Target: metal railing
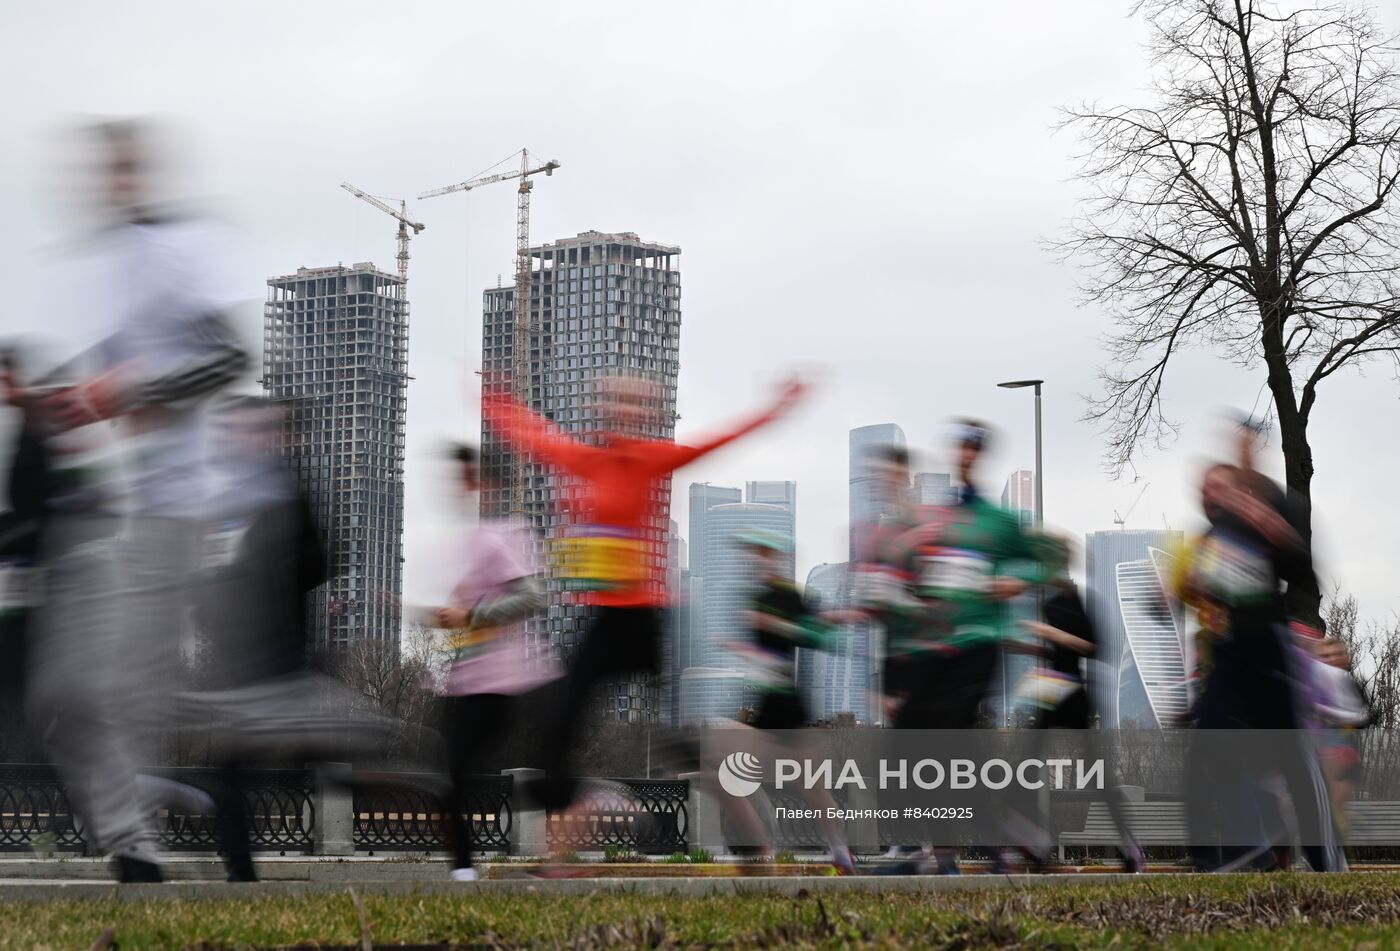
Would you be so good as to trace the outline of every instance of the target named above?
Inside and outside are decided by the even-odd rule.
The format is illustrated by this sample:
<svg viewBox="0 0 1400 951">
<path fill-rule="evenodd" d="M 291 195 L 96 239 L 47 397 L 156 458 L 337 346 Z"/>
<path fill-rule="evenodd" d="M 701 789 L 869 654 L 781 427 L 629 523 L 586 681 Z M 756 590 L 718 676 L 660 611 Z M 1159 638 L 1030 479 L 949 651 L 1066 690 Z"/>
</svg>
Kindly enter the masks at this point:
<svg viewBox="0 0 1400 951">
<path fill-rule="evenodd" d="M 583 780 L 578 802 L 568 813 L 548 816 L 547 831 L 549 847 L 556 850 L 597 851 L 616 850 L 623 853 L 666 854 L 688 851 L 688 812 L 689 782 L 682 780 L 619 779 L 615 780 Z"/>
<path fill-rule="evenodd" d="M 63 787 L 54 771 L 46 766 L 7 765 L 0 768 L 0 851 L 29 850 L 44 843 L 55 849 L 65 851 L 82 850 L 84 842 L 80 824 L 73 812 Z"/>
<path fill-rule="evenodd" d="M 653 855 L 687 851 L 690 845 L 689 784 L 686 780 L 586 780 L 579 805 L 567 815 L 544 816 L 544 839 L 551 849 L 591 852 L 610 850 Z M 448 847 L 443 811 L 444 778 L 432 773 L 357 773 L 347 800 L 354 848 L 358 851 L 439 851 Z M 0 852 L 86 852 L 92 849 L 59 775 L 50 765 L 0 765 Z M 306 854 L 318 850 L 318 809 L 331 808 L 330 816 L 347 807 L 324 807 L 311 770 L 259 769 L 240 774 L 254 851 Z M 201 768 L 150 769 L 143 774 L 180 785 L 165 786 L 155 815 L 163 846 L 170 850 L 216 852 L 221 846 L 216 812 L 211 801 L 225 778 L 218 770 Z M 512 803 L 513 781 L 510 775 L 475 776 L 468 789 L 465 812 L 474 851 L 510 852 L 518 814 Z"/>
<path fill-rule="evenodd" d="M 41 765 L 0 765 L 0 852 L 42 849 L 85 852 L 90 848 L 80 818 L 74 813 L 60 777 L 52 767 Z M 253 849 L 260 851 L 309 851 L 314 845 L 315 815 L 312 775 L 304 770 L 246 770 L 241 777 Z M 223 779 L 217 770 L 198 768 L 151 769 L 145 774 L 195 791 L 192 796 L 174 797 L 191 802 L 158 804 L 155 817 L 164 849 L 216 851 L 219 847 L 216 815 L 206 799 Z"/>
<path fill-rule="evenodd" d="M 353 788 L 354 846 L 367 850 L 440 850 L 447 846 L 442 814 L 441 779 L 427 773 L 378 774 Z M 48 766 L 17 765 L 0 767 L 0 851 L 27 851 L 42 847 L 59 851 L 85 851 L 90 847 L 57 772 Z M 315 846 L 315 785 L 310 770 L 248 770 L 241 776 L 254 851 L 310 852 Z M 507 851 L 512 818 L 509 776 L 478 776 L 468 791 L 467 813 L 473 848 L 482 851 Z M 216 851 L 220 846 L 216 814 L 208 801 L 159 805 L 155 813 L 163 847 L 172 850 Z M 194 789 L 195 795 L 181 798 L 197 800 L 214 793 L 223 778 L 216 770 L 195 768 L 150 770 L 146 774 Z"/>
<path fill-rule="evenodd" d="M 313 848 L 315 827 L 314 777 L 309 770 L 252 769 L 241 772 L 240 779 L 249 826 L 251 848 L 256 851 L 301 852 Z M 217 850 L 220 845 L 216 814 L 212 808 L 191 808 L 168 804 L 158 808 L 157 815 L 163 847 L 174 850 Z M 151 774 L 210 793 L 222 779 L 216 771 L 208 769 L 184 768 L 178 769 L 151 770 Z"/>
<path fill-rule="evenodd" d="M 382 782 L 356 783 L 353 797 L 353 841 L 357 850 L 440 850 L 448 847 L 443 812 L 442 797 L 446 791 L 441 777 L 424 773 L 386 773 Z M 513 784 L 510 776 L 489 775 L 473 777 L 467 791 L 465 808 L 472 850 L 508 852 L 513 815 L 510 799 Z"/>
</svg>

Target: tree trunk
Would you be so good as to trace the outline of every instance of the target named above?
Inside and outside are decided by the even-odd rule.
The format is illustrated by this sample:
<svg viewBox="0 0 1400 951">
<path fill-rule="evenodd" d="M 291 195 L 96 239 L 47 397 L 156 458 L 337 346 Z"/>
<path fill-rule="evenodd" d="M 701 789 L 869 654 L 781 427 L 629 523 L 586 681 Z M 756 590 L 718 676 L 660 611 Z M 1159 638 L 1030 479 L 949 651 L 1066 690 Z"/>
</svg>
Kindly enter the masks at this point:
<svg viewBox="0 0 1400 951">
<path fill-rule="evenodd" d="M 1285 316 L 1281 307 L 1265 306 L 1262 316 L 1261 338 L 1268 375 L 1267 379 L 1277 415 L 1285 464 L 1285 481 L 1291 504 L 1290 520 L 1309 552 L 1312 546 L 1312 520 L 1311 485 L 1314 469 L 1312 452 L 1307 433 L 1309 417 L 1299 406 L 1290 367 L 1285 352 L 1282 331 Z M 1310 576 L 1305 582 L 1289 585 L 1286 600 L 1287 609 L 1292 617 L 1314 626 L 1321 624 L 1321 594 L 1315 578 Z M 1268 299 L 1277 300 L 1280 295 L 1270 294 Z"/>
<path fill-rule="evenodd" d="M 1314 471 L 1312 451 L 1307 437 L 1307 419 L 1295 410 L 1289 414 L 1279 413 L 1280 434 L 1285 463 L 1285 479 L 1292 503 L 1296 508 L 1297 517 L 1293 527 L 1301 534 L 1304 545 L 1311 551 L 1312 543 L 1312 505 L 1310 492 Z M 1314 577 L 1306 583 L 1289 585 L 1287 603 L 1290 613 L 1299 620 L 1317 627 L 1321 620 L 1321 593 Z"/>
</svg>

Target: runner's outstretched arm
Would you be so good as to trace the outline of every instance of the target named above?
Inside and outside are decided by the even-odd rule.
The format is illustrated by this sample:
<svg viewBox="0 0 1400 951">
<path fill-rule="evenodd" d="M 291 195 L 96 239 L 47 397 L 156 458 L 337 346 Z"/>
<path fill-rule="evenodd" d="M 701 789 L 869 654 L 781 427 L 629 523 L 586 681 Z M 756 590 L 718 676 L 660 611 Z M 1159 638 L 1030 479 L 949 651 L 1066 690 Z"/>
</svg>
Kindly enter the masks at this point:
<svg viewBox="0 0 1400 951">
<path fill-rule="evenodd" d="M 801 398 L 808 386 L 795 376 L 785 383 L 776 401 L 766 410 L 727 432 L 693 445 L 676 444 L 670 447 L 667 461 L 672 469 L 681 467 L 785 415 Z"/>
<path fill-rule="evenodd" d="M 596 449 L 581 442 L 546 418 L 519 404 L 509 397 L 491 395 L 482 398 L 482 415 L 485 422 L 515 448 L 536 456 L 553 466 L 573 470 L 584 457 Z"/>
</svg>

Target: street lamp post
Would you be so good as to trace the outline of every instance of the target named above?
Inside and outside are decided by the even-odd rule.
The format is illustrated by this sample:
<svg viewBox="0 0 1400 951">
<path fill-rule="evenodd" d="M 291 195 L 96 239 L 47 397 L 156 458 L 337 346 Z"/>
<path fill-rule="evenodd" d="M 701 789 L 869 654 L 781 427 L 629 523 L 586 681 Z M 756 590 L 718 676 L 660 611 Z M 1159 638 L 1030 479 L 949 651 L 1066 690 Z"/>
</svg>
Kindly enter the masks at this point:
<svg viewBox="0 0 1400 951">
<path fill-rule="evenodd" d="M 1039 527 L 1043 525 L 1043 473 L 1042 442 L 1042 424 L 1041 401 L 1043 380 L 1022 380 L 1003 382 L 996 385 L 1002 388 L 1017 388 L 1034 387 L 1035 407 L 1035 524 Z"/>
<path fill-rule="evenodd" d="M 1043 528 L 1043 471 L 1041 397 L 1043 379 L 1010 381 L 999 383 L 1000 388 L 1016 389 L 1028 387 L 1034 387 L 1035 435 L 1035 502 L 1034 523 L 1037 528 Z M 1044 595 L 1043 587 L 1038 586 L 1036 590 L 1036 620 L 1043 619 Z M 1010 702 L 1004 699 L 1006 706 L 1006 716 L 1009 721 L 1010 714 Z M 1037 657 L 1035 665 L 1038 669 L 1044 662 Z M 1008 686 L 1004 679 L 1003 690 L 1004 696 Z M 1005 677 L 1006 664 L 1003 660 L 1002 669 Z"/>
</svg>

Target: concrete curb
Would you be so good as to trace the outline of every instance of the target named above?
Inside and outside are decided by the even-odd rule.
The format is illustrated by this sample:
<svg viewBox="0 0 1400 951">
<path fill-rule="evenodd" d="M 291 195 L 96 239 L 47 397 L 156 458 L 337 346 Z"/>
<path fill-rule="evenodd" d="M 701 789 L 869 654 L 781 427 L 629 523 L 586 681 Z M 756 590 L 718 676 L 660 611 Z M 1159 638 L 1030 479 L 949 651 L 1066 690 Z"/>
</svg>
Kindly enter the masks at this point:
<svg viewBox="0 0 1400 951">
<path fill-rule="evenodd" d="M 359 857 L 352 859 L 289 857 L 254 858 L 261 881 L 349 882 L 370 881 L 410 881 L 437 882 L 447 879 L 450 865 L 444 856 L 411 861 Z M 26 880 L 57 882 L 74 881 L 112 881 L 111 860 L 85 857 L 60 861 L 33 859 L 0 859 L 0 881 Z M 674 880 L 713 877 L 727 880 L 733 877 L 734 865 L 709 865 L 697 868 L 661 863 L 635 864 L 579 863 L 580 871 L 603 878 L 634 880 L 652 878 Z M 221 860 L 213 857 L 169 856 L 162 858 L 162 871 L 167 881 L 222 882 L 226 874 Z M 494 863 L 482 862 L 482 871 L 494 881 L 523 876 L 536 863 L 520 862 Z M 782 866 L 781 877 L 815 878 L 797 866 Z M 1082 876 L 1103 873 L 1067 866 L 1052 874 Z M 975 877 L 985 870 L 985 863 L 965 863 L 964 870 Z M 1182 868 L 1163 866 L 1148 869 L 1152 871 L 1179 873 Z M 827 862 L 813 860 L 806 871 L 827 868 Z"/>
<path fill-rule="evenodd" d="M 363 868 L 360 880 L 280 881 L 234 884 L 212 881 L 179 881 L 156 885 L 118 885 L 105 881 L 29 881 L 0 878 L 0 902 L 73 900 L 138 901 L 158 900 L 249 899 L 344 894 L 352 884 L 360 895 L 414 896 L 453 895 L 464 897 L 516 895 L 573 896 L 605 893 L 651 897 L 693 898 L 735 895 L 766 895 L 797 897 L 802 891 L 811 894 L 866 894 L 927 893 L 993 889 L 1019 889 L 1070 884 L 1095 885 L 1149 880 L 1157 876 L 1114 873 L 1086 873 L 1074 875 L 1015 875 L 806 877 L 597 879 L 543 880 L 528 878 L 476 882 L 365 880 Z"/>
<path fill-rule="evenodd" d="M 260 878 L 266 881 L 439 881 L 447 878 L 449 866 L 445 859 L 409 862 L 387 860 L 285 859 L 255 859 L 254 863 Z M 57 883 L 73 881 L 111 881 L 114 877 L 109 860 L 84 858 L 59 862 L 49 861 L 0 860 L 0 881 L 45 881 Z M 167 858 L 162 859 L 161 870 L 168 882 L 222 882 L 226 874 L 222 861 L 216 858 Z"/>
</svg>

